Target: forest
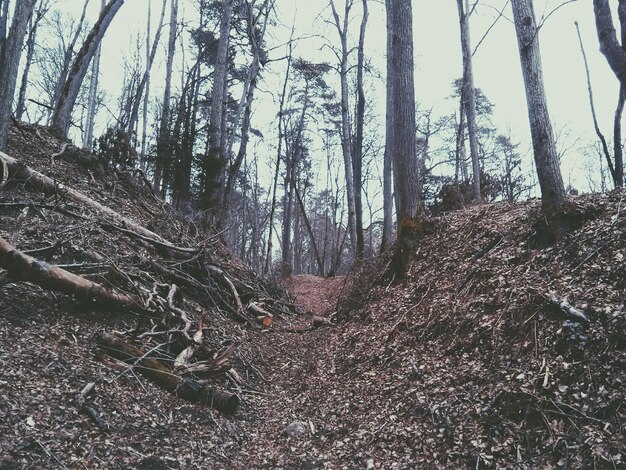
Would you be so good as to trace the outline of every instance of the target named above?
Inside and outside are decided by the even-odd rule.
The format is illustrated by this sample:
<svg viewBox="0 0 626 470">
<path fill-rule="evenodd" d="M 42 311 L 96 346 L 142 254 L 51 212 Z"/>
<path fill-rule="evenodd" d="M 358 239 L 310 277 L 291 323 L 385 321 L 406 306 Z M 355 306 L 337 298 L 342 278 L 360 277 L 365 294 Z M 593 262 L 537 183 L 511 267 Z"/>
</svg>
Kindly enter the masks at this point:
<svg viewBox="0 0 626 470">
<path fill-rule="evenodd" d="M 626 0 L 467 0 L 423 2 L 408 0 L 0 0 L 0 381 L 0 468 L 320 468 L 616 469 L 625 467 L 626 315 L 626 230 L 622 120 L 626 96 Z"/>
</svg>

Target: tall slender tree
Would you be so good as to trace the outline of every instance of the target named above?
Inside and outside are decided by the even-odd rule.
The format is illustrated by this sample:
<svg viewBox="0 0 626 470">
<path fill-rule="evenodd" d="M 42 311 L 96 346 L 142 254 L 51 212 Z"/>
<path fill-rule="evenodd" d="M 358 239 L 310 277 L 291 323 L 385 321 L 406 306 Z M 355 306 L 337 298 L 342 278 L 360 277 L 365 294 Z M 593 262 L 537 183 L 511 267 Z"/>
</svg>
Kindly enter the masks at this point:
<svg viewBox="0 0 626 470">
<path fill-rule="evenodd" d="M 170 17 L 168 41 L 165 82 L 162 107 L 157 137 L 157 155 L 154 176 L 154 187 L 156 192 L 160 194 L 164 194 L 167 188 L 164 187 L 163 180 L 164 170 L 167 163 L 168 147 L 170 143 L 169 127 L 171 100 L 171 83 L 174 57 L 176 46 L 176 37 L 178 22 L 178 0 L 171 0 Z"/>
<path fill-rule="evenodd" d="M 100 70 L 101 48 L 101 43 L 96 52 L 91 68 L 91 74 L 89 88 L 89 94 L 87 108 L 87 112 L 83 145 L 86 150 L 90 151 L 93 147 L 93 136 L 95 124 L 95 120 L 97 101 L 98 86 Z M 106 0 L 101 0 L 101 12 L 103 11 L 106 5 Z"/>
<path fill-rule="evenodd" d="M 227 95 L 228 61 L 228 48 L 233 10 L 234 0 L 223 0 L 221 13 L 219 35 L 211 95 L 211 106 L 209 126 L 209 154 L 205 159 L 205 179 L 203 191 L 203 205 L 215 213 L 218 203 L 222 201 L 226 178 L 225 174 L 227 158 L 224 151 L 224 144 L 226 137 L 225 107 Z"/>
<path fill-rule="evenodd" d="M 469 18 L 472 11 L 469 6 L 468 0 L 457 0 L 457 5 L 460 23 L 461 41 L 463 64 L 462 90 L 461 95 L 464 100 L 464 108 L 467 119 L 467 128 L 470 146 L 470 156 L 472 164 L 473 187 L 473 197 L 475 201 L 481 201 L 480 165 L 478 148 L 477 129 L 476 106 L 476 94 L 474 85 L 473 62 L 472 52 L 470 38 Z"/>
<path fill-rule="evenodd" d="M 419 194 L 419 184 L 416 148 L 414 73 L 412 4 L 412 0 L 387 0 L 387 8 L 391 10 L 391 46 L 392 50 L 390 74 L 387 78 L 387 82 L 392 88 L 392 111 L 393 129 L 391 147 L 391 152 L 393 157 L 394 177 L 396 200 L 396 214 L 398 225 L 407 219 L 414 219 L 418 214 L 420 201 Z"/>
<path fill-rule="evenodd" d="M 626 89 L 626 1 L 619 0 L 618 11 L 621 33 L 621 44 L 617 37 L 608 0 L 593 0 L 597 32 L 600 44 L 600 49 L 620 83 L 620 88 L 618 98 L 618 103 L 614 119 L 614 168 L 613 177 L 615 186 L 621 188 L 624 184 L 624 168 L 621 132 L 621 119 L 624 107 L 624 101 Z"/>
<path fill-rule="evenodd" d="M 512 0 L 512 6 L 526 95 L 535 162 L 542 195 L 542 201 L 544 212 L 549 216 L 553 216 L 564 208 L 567 202 L 563 183 L 552 125 L 548 111 L 546 96 L 544 87 L 542 65 L 539 44 L 539 30 L 537 26 L 532 0 Z"/>
<path fill-rule="evenodd" d="M 52 128 L 60 138 L 66 138 L 70 127 L 72 112 L 83 81 L 91 61 L 95 54 L 111 22 L 123 4 L 125 0 L 111 0 L 102 11 L 97 21 L 77 54 L 54 108 L 52 119 Z"/>
<path fill-rule="evenodd" d="M 343 20 L 340 19 L 333 0 L 330 1 L 335 24 L 341 42 L 340 63 L 341 103 L 341 138 L 346 185 L 346 191 L 348 206 L 348 228 L 350 235 L 350 240 L 353 252 L 356 252 L 357 240 L 355 218 L 356 211 L 355 204 L 355 194 L 353 168 L 353 156 L 352 133 L 350 124 L 349 111 L 348 68 L 348 57 L 349 51 L 347 42 L 347 38 L 350 12 L 352 5 L 352 0 L 346 0 L 345 4 Z"/>
<path fill-rule="evenodd" d="M 7 37 L 1 39 L 4 39 L 0 53 L 0 151 L 5 150 L 7 145 L 9 131 L 11 123 L 11 117 L 13 109 L 13 102 L 16 86 L 19 65 L 23 47 L 23 43 L 29 20 L 33 12 L 36 0 L 17 0 L 15 6 L 10 30 Z M 2 22 L 6 21 L 3 10 L 3 17 Z"/>
<path fill-rule="evenodd" d="M 353 150 L 353 164 L 355 195 L 355 207 L 356 255 L 358 259 L 363 258 L 365 249 L 364 242 L 363 211 L 362 194 L 363 196 L 363 174 L 362 176 L 363 157 L 364 123 L 366 95 L 364 90 L 365 46 L 365 38 L 369 13 L 367 0 L 362 0 L 362 15 L 357 52 L 357 76 L 356 80 L 357 96 L 355 127 L 356 127 Z"/>
<path fill-rule="evenodd" d="M 394 125 L 393 124 L 393 83 L 390 78 L 393 72 L 393 50 L 392 46 L 393 36 L 393 30 L 392 5 L 387 1 L 386 12 L 386 72 L 387 76 L 386 93 L 386 125 L 383 176 L 383 221 L 381 247 L 381 252 L 384 252 L 391 248 L 393 242 L 392 238 L 393 226 L 393 193 L 392 189 L 393 179 L 393 154 L 392 150 Z"/>
</svg>

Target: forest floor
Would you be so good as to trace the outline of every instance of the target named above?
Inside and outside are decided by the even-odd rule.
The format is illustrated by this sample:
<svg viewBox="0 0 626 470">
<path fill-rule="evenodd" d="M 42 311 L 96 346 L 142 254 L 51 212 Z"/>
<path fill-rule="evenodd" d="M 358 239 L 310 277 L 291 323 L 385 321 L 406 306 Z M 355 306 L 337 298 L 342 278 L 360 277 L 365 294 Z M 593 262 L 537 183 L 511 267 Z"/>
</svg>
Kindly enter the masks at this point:
<svg viewBox="0 0 626 470">
<path fill-rule="evenodd" d="M 572 199 L 577 212 L 570 234 L 547 248 L 536 247 L 536 222 L 541 220 L 539 201 L 482 205 L 444 214 L 424 223 L 417 248 L 405 280 L 393 278 L 388 255 L 363 263 L 345 278 L 323 279 L 303 274 L 283 281 L 292 296 L 248 270 L 196 222 L 177 214 L 153 199 L 140 182 L 116 178 L 76 164 L 77 155 L 70 154 L 51 162 L 50 154 L 61 146 L 42 129 L 27 128 L 12 133 L 11 155 L 182 245 L 195 246 L 202 241 L 209 253 L 203 262 L 217 264 L 236 281 L 244 302 L 273 309 L 272 325 L 264 328 L 254 323 L 255 315 L 245 309 L 235 315 L 233 295 L 226 284 L 200 270 L 198 259 L 184 260 L 98 223 L 97 215 L 67 198 L 61 187 L 51 195 L 42 194 L 18 179 L 0 188 L 0 235 L 23 250 L 46 250 L 48 261 L 122 290 L 175 281 L 153 269 L 156 262 L 176 271 L 176 282 L 203 282 L 200 290 L 187 286 L 175 300 L 204 330 L 203 344 L 216 353 L 238 347 L 230 365 L 237 375 L 208 376 L 208 383 L 236 394 L 242 400 L 235 414 L 222 414 L 203 404 L 186 402 L 142 376 L 142 368 L 102 361 L 95 339 L 105 331 L 163 355 L 164 362 L 175 357 L 162 347 L 182 347 L 167 336 L 142 337 L 139 333 L 160 327 L 159 320 L 112 309 L 94 309 L 69 297 L 0 275 L 0 468 L 277 469 L 621 469 L 626 468 L 626 193 L 621 191 Z M 78 398 L 87 383 L 96 383 L 86 400 L 107 424 L 97 424 Z M 331 323 L 314 325 L 315 316 L 327 317 Z M 586 317 L 572 315 L 571 305 Z M 284 310 L 293 301 L 300 308 Z"/>
</svg>

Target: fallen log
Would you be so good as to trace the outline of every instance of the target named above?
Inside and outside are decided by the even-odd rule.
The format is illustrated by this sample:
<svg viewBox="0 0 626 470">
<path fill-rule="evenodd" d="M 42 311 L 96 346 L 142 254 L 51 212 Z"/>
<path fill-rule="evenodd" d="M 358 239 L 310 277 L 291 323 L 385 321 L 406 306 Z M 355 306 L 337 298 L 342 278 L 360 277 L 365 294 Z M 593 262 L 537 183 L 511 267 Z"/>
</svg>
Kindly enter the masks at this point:
<svg viewBox="0 0 626 470">
<path fill-rule="evenodd" d="M 156 359 L 146 356 L 145 352 L 140 348 L 130 344 L 119 338 L 109 333 L 100 333 L 96 338 L 97 343 L 111 356 L 118 359 L 134 363 L 140 373 L 166 390 L 186 400 L 205 404 L 230 415 L 235 412 L 239 403 L 239 399 L 235 394 L 202 384 L 194 380 L 185 379 L 173 373 L 172 369 Z"/>
<path fill-rule="evenodd" d="M 175 251 L 190 253 L 196 253 L 198 250 L 194 248 L 179 247 L 144 227 L 108 207 L 101 204 L 80 192 L 57 182 L 51 178 L 23 164 L 17 160 L 0 151 L 0 161 L 2 161 L 3 173 L 3 179 L 6 177 L 5 172 L 9 177 L 14 178 L 23 179 L 38 190 L 47 193 L 54 193 L 60 190 L 64 192 L 67 196 L 76 202 L 88 207 L 110 221 L 115 229 L 125 229 L 127 234 L 134 234 L 146 240 Z"/>
<path fill-rule="evenodd" d="M 129 295 L 106 288 L 99 284 L 60 268 L 34 258 L 22 252 L 0 237 L 0 267 L 7 271 L 8 276 L 11 280 L 31 282 L 45 289 L 56 291 L 75 296 L 78 299 L 90 302 L 98 302 L 109 306 L 139 311 L 145 311 L 143 304 L 140 300 Z"/>
</svg>

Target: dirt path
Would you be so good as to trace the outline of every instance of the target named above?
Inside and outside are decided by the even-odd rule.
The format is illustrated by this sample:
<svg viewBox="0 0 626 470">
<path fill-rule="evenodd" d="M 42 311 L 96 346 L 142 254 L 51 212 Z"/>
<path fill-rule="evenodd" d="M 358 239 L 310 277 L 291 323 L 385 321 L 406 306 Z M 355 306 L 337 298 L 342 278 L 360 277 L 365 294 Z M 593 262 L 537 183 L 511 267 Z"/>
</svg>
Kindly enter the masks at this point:
<svg viewBox="0 0 626 470">
<path fill-rule="evenodd" d="M 335 366 L 336 338 L 337 331 L 335 327 L 327 327 L 299 333 L 267 334 L 259 349 L 263 352 L 268 363 L 266 380 L 265 395 L 256 399 L 248 399 L 247 409 L 242 411 L 245 422 L 235 423 L 240 441 L 231 464 L 233 468 L 279 468 L 302 469 L 335 468 L 337 459 L 324 451 L 324 447 L 334 442 L 333 437 L 341 427 L 340 420 L 335 413 L 338 406 L 335 402 L 333 387 L 337 382 L 337 371 Z M 343 278 L 325 279 L 308 275 L 298 275 L 289 279 L 285 284 L 305 312 L 315 315 L 332 316 L 344 282 Z M 297 321 L 309 322 L 308 318 L 304 317 Z"/>
<path fill-rule="evenodd" d="M 297 304 L 307 312 L 322 316 L 329 316 L 334 312 L 338 298 L 344 283 L 344 277 L 337 277 L 328 279 L 305 274 L 293 276 L 285 282 L 286 286 L 295 297 Z"/>
</svg>

